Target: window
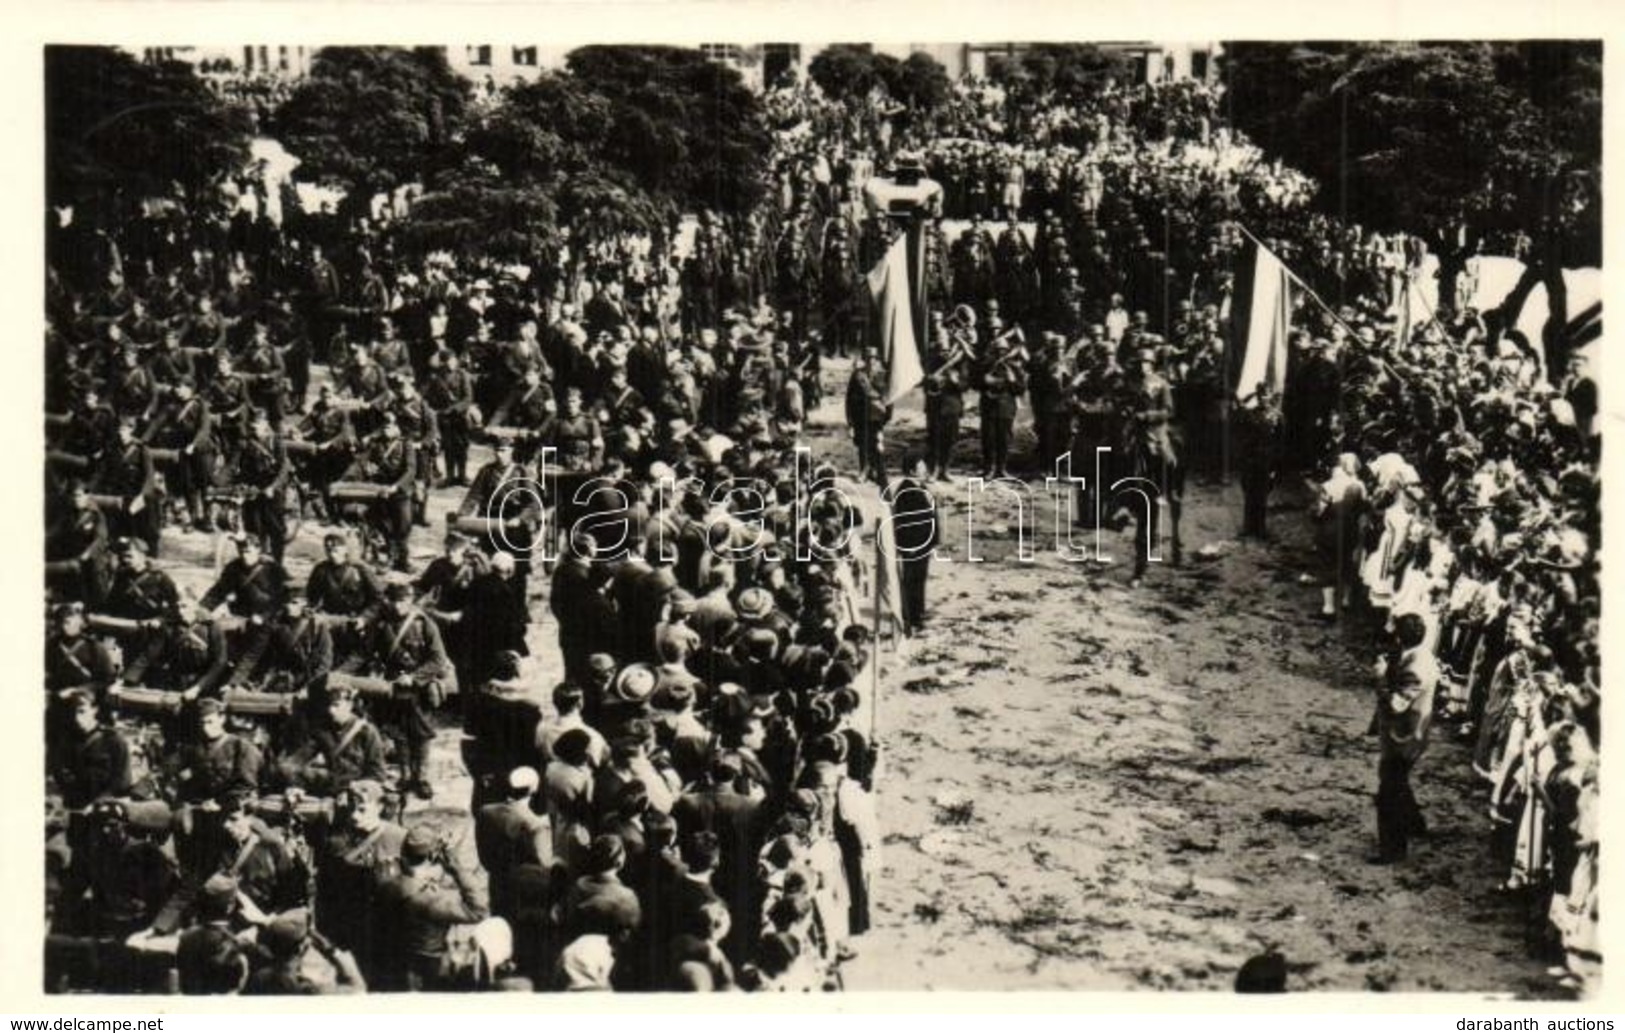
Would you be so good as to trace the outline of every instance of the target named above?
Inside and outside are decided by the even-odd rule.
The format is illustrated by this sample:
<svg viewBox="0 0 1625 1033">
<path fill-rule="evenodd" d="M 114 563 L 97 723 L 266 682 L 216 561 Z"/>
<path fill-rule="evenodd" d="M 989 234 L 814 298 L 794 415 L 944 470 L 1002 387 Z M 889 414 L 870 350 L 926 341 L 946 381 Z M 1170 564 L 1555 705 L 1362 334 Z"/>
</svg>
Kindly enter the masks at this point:
<svg viewBox="0 0 1625 1033">
<path fill-rule="evenodd" d="M 492 47 L 487 45 L 469 46 L 467 50 L 469 64 L 475 66 L 490 66 L 492 62 Z"/>
<path fill-rule="evenodd" d="M 711 43 L 701 45 L 700 49 L 711 60 L 726 62 L 737 62 L 742 58 L 741 48 L 735 44 L 723 44 Z"/>
<path fill-rule="evenodd" d="M 528 47 L 514 47 L 512 60 L 514 65 L 525 67 L 535 67 L 538 62 L 538 48 L 534 46 Z"/>
<path fill-rule="evenodd" d="M 279 70 L 286 73 L 289 69 L 288 48 L 285 46 L 278 46 L 278 60 Z"/>
<path fill-rule="evenodd" d="M 1203 49 L 1192 52 L 1191 59 L 1191 76 L 1199 80 L 1206 80 L 1208 76 L 1209 53 Z"/>
</svg>

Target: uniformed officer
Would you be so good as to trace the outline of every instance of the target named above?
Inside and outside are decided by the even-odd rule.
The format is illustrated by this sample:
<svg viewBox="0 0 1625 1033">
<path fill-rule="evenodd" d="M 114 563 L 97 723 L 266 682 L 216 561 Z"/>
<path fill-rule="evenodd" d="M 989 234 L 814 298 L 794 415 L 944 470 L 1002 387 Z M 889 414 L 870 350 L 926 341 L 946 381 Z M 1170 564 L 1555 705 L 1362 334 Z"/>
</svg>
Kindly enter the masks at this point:
<svg viewBox="0 0 1625 1033">
<path fill-rule="evenodd" d="M 885 472 L 881 441 L 883 429 L 891 416 L 891 406 L 886 402 L 884 381 L 878 366 L 878 357 L 873 349 L 866 349 L 862 358 L 855 361 L 846 394 L 846 417 L 857 450 L 858 476 L 870 478 L 883 483 Z"/>
</svg>

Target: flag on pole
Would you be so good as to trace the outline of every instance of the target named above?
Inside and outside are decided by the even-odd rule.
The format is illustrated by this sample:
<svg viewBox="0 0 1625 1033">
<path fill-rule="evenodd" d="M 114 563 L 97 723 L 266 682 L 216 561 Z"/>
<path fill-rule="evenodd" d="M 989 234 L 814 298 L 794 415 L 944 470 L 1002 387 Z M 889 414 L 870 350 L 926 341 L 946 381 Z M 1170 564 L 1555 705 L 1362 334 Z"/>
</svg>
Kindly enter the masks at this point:
<svg viewBox="0 0 1625 1033">
<path fill-rule="evenodd" d="M 1241 283 L 1237 284 L 1233 314 L 1234 340 L 1241 341 L 1240 366 L 1235 385 L 1235 397 L 1244 398 L 1255 391 L 1260 383 L 1269 382 L 1278 396 L 1284 391 L 1288 359 L 1288 337 L 1291 327 L 1291 275 L 1279 258 L 1261 244 L 1249 242 L 1250 258 L 1243 261 Z"/>
<path fill-rule="evenodd" d="M 894 628 L 903 628 L 901 592 L 900 561 L 892 524 L 890 504 L 883 497 L 879 505 L 884 515 L 877 521 L 875 533 L 875 556 L 874 567 L 875 589 L 874 608 L 875 632 L 878 640 L 883 620 L 890 619 Z"/>
<path fill-rule="evenodd" d="M 924 380 L 924 376 L 911 309 L 911 282 L 907 252 L 907 235 L 900 235 L 891 245 L 883 258 L 866 277 L 875 308 L 882 357 L 888 368 L 887 403 L 892 404 Z"/>
</svg>

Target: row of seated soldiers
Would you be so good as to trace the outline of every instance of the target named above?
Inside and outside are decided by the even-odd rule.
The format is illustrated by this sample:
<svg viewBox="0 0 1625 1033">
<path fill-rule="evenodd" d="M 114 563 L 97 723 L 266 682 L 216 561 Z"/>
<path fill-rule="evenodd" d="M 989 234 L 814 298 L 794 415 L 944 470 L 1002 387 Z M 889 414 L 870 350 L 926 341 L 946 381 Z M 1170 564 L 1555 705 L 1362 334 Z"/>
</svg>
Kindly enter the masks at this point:
<svg viewBox="0 0 1625 1033">
<path fill-rule="evenodd" d="M 237 509 L 243 528 L 260 536 L 273 558 L 282 555 L 295 507 L 334 518 L 349 503 L 365 503 L 363 517 L 376 525 L 394 567 L 405 570 L 410 527 L 425 523 L 428 491 L 437 484 L 467 486 L 470 445 L 477 440 L 513 442 L 522 462 L 549 448 L 558 468 L 573 475 L 595 470 L 612 455 L 638 469 L 654 458 L 678 459 L 693 428 L 736 428 L 770 424 L 781 435 L 798 430 L 817 381 L 816 357 L 793 340 L 777 338 L 771 325 L 734 317 L 725 336 L 709 330 L 669 351 L 653 325 L 600 332 L 592 342 L 568 306 L 542 336 L 535 316 L 518 319 L 513 339 L 498 341 L 482 320 L 470 339 L 417 356 L 386 317 L 370 335 L 358 336 L 312 399 L 284 373 L 281 334 L 292 329 L 267 317 L 254 317 L 251 332 L 235 347 L 229 334 L 208 348 L 186 347 L 177 328 L 145 347 L 116 333 L 66 347 L 55 412 L 48 420 L 51 528 L 48 560 L 69 567 L 97 548 L 106 574 L 105 547 L 81 501 L 104 511 L 109 537 L 136 537 L 156 557 L 169 510 L 195 529 L 212 528 L 221 499 Z M 83 589 L 94 591 L 105 580 L 92 577 Z"/>
</svg>

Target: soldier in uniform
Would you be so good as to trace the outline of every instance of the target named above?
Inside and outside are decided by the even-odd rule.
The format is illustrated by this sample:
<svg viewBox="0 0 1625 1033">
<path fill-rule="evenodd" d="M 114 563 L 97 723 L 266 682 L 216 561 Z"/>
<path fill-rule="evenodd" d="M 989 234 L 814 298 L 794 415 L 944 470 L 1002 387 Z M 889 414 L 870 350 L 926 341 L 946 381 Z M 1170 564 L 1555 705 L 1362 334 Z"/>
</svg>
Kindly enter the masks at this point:
<svg viewBox="0 0 1625 1033">
<path fill-rule="evenodd" d="M 247 384 L 251 403 L 267 415 L 274 427 L 280 427 L 288 406 L 287 374 L 281 352 L 271 339 L 269 326 L 263 318 L 255 318 L 253 325 L 253 336 L 244 351 L 238 365 L 239 372 Z"/>
<path fill-rule="evenodd" d="M 1237 423 L 1237 456 L 1244 499 L 1244 520 L 1241 536 L 1266 540 L 1268 536 L 1266 521 L 1268 498 L 1275 479 L 1282 415 L 1279 403 L 1270 385 L 1266 382 L 1259 385 L 1252 397 L 1242 402 Z"/>
<path fill-rule="evenodd" d="M 448 532 L 445 541 L 445 554 L 434 559 L 414 581 L 418 605 L 435 620 L 440 628 L 443 641 L 458 673 L 459 685 L 474 685 L 470 672 L 464 611 L 468 601 L 470 584 L 486 569 L 483 554 L 471 548 L 472 539 L 456 530 Z"/>
<path fill-rule="evenodd" d="M 478 540 L 483 551 L 489 554 L 502 550 L 513 552 L 518 560 L 517 572 L 522 578 L 528 576 L 530 555 L 536 544 L 536 534 L 542 521 L 537 492 L 540 488 L 528 469 L 514 460 L 515 446 L 511 440 L 498 437 L 493 444 L 493 459 L 480 468 L 458 508 L 458 517 L 475 517 L 503 521 L 500 533 L 493 529 Z"/>
<path fill-rule="evenodd" d="M 952 321 L 939 320 L 940 332 L 933 334 L 933 347 L 929 358 L 930 366 L 924 382 L 925 412 L 927 427 L 927 465 L 931 474 L 939 481 L 948 481 L 953 449 L 957 446 L 964 406 L 964 392 L 972 370 L 975 347 L 975 312 L 967 305 L 960 305 L 954 311 Z"/>
<path fill-rule="evenodd" d="M 1065 338 L 1059 333 L 1045 332 L 1043 336 L 1044 343 L 1038 360 L 1032 367 L 1029 378 L 1029 389 L 1040 474 L 1047 477 L 1053 475 L 1055 465 L 1060 455 L 1070 448 L 1073 430 L 1072 396 L 1071 383 L 1073 374 L 1064 349 Z"/>
<path fill-rule="evenodd" d="M 252 404 L 247 383 L 236 371 L 228 353 L 221 352 L 215 355 L 215 369 L 207 384 L 206 397 L 219 439 L 217 443 L 229 453 L 234 453 L 248 433 Z"/>
<path fill-rule="evenodd" d="M 335 797 L 335 812 L 331 825 L 317 836 L 315 910 L 318 930 L 336 946 L 353 952 L 363 971 L 372 971 L 376 947 L 373 932 L 374 898 L 378 887 L 398 874 L 400 850 L 406 834 L 404 829 L 384 816 L 385 786 L 377 780 L 367 778 L 354 780 Z"/>
<path fill-rule="evenodd" d="M 390 701 L 399 738 L 404 748 L 404 784 L 423 800 L 432 798 L 433 790 L 425 776 L 424 766 L 434 730 L 427 714 L 457 690 L 455 673 L 434 620 L 413 604 L 411 585 L 395 582 L 386 589 L 386 607 L 368 627 L 359 654 L 344 666 L 351 672 L 384 678 L 396 684 L 396 695 Z"/>
<path fill-rule="evenodd" d="M 66 488 L 71 507 L 52 525 L 46 536 L 47 584 L 52 598 L 76 601 L 93 607 L 100 606 L 107 591 L 111 573 L 111 557 L 109 553 L 109 533 L 106 518 L 82 481 L 74 480 Z"/>
<path fill-rule="evenodd" d="M 1151 347 L 1141 347 L 1135 353 L 1135 364 L 1129 371 L 1122 398 L 1124 459 L 1129 473 L 1156 486 L 1156 493 L 1148 492 L 1144 513 L 1136 517 L 1137 527 L 1133 574 L 1130 585 L 1137 588 L 1160 541 L 1161 501 L 1167 500 L 1173 518 L 1173 561 L 1179 562 L 1179 546 L 1177 525 L 1179 497 L 1182 492 L 1182 476 L 1171 423 L 1174 413 L 1172 388 L 1156 370 L 1157 354 Z"/>
<path fill-rule="evenodd" d="M 109 518 L 110 529 L 116 536 L 136 538 L 145 544 L 148 555 L 157 556 L 161 524 L 156 476 L 149 447 L 136 435 L 135 418 L 128 415 L 119 415 L 116 445 L 97 462 L 96 492 L 118 497 L 119 505 Z"/>
<path fill-rule="evenodd" d="M 169 627 L 180 623 L 179 593 L 173 581 L 166 573 L 151 567 L 145 544 L 137 539 L 123 539 L 119 544 L 119 563 L 104 608 L 110 616 L 139 622 L 139 628 L 121 641 L 126 661 L 125 681 L 130 685 L 130 671 L 144 672 L 146 667 L 160 658 L 164 651 Z"/>
<path fill-rule="evenodd" d="M 847 421 L 857 450 L 858 476 L 875 479 L 879 483 L 884 483 L 885 470 L 880 437 L 891 416 L 891 406 L 885 401 L 885 385 L 878 369 L 878 357 L 873 349 L 866 349 L 863 357 L 855 362 L 848 385 L 845 404 Z"/>
<path fill-rule="evenodd" d="M 173 477 L 169 487 L 184 500 L 192 525 L 199 530 L 206 530 L 206 515 L 204 492 L 211 482 L 214 454 L 213 421 L 207 400 L 198 396 L 191 381 L 184 379 L 172 383 L 173 396 L 161 418 L 161 424 L 149 429 L 149 438 L 158 437 L 160 444 L 179 453 L 172 468 Z"/>
<path fill-rule="evenodd" d="M 434 480 L 434 461 L 440 446 L 438 426 L 433 409 L 417 392 L 411 373 L 407 370 L 397 374 L 394 379 L 396 385 L 393 411 L 404 438 L 412 447 L 416 469 L 411 491 L 412 520 L 419 526 L 427 526 L 427 500 L 429 490 Z"/>
<path fill-rule="evenodd" d="M 979 401 L 979 415 L 981 424 L 983 476 L 990 479 L 1006 477 L 1009 451 L 1020 394 L 1027 381 L 1025 348 L 1019 342 L 1019 330 L 1012 335 L 1002 335 L 990 341 L 990 353 L 982 374 Z"/>
<path fill-rule="evenodd" d="M 339 479 L 352 462 L 356 447 L 356 440 L 348 412 L 334 403 L 332 383 L 324 383 L 319 389 L 317 398 L 297 426 L 299 440 L 314 449 L 314 454 L 300 461 L 299 472 L 305 483 L 319 495 L 325 514 L 331 516 L 333 509 L 329 493 L 331 483 Z"/>
<path fill-rule="evenodd" d="M 317 725 L 306 744 L 281 759 L 277 766 L 279 775 L 285 784 L 300 791 L 324 795 L 341 792 L 358 780 L 367 779 L 382 783 L 390 779 L 387 765 L 388 743 L 377 727 L 356 709 L 357 691 L 347 685 L 330 685 L 326 694 L 326 716 Z"/>
<path fill-rule="evenodd" d="M 74 717 L 72 701 L 87 693 L 93 703 L 101 699 L 118 674 L 113 658 L 97 640 L 85 634 L 84 606 L 79 603 L 59 604 L 53 612 L 55 633 L 48 637 L 45 649 L 45 688 L 50 695 L 47 708 L 46 741 L 48 763 L 53 767 L 63 757 L 66 744 L 71 743 Z"/>
<path fill-rule="evenodd" d="M 274 720 L 270 725 L 271 740 L 277 752 L 285 753 L 304 744 L 308 738 L 311 710 L 307 702 L 325 692 L 327 675 L 334 665 L 333 637 L 323 622 L 310 612 L 305 596 L 295 589 L 284 597 L 281 611 L 269 625 L 268 634 L 239 648 L 229 684 L 233 687 L 252 687 L 261 691 L 284 693 L 302 698 L 300 707 L 286 720 Z"/>
<path fill-rule="evenodd" d="M 253 416 L 250 438 L 244 444 L 236 459 L 233 483 L 248 492 L 241 502 L 243 527 L 247 532 L 257 535 L 272 558 L 280 563 L 288 536 L 285 506 L 285 492 L 292 470 L 280 435 L 274 431 L 271 418 L 262 411 Z"/>
<path fill-rule="evenodd" d="M 358 624 L 375 616 L 382 604 L 382 592 L 371 570 L 351 559 L 348 539 L 343 534 L 333 533 L 324 538 L 325 558 L 314 565 L 307 581 L 306 594 L 311 609 L 317 613 L 351 618 Z"/>
<path fill-rule="evenodd" d="M 435 352 L 430 359 L 431 372 L 422 396 L 433 412 L 439 426 L 441 446 L 446 467 L 445 485 L 459 487 L 467 486 L 467 460 L 471 432 L 476 424 L 477 411 L 474 405 L 474 383 L 455 351 Z"/>
<path fill-rule="evenodd" d="M 345 476 L 349 479 L 388 486 L 388 495 L 371 503 L 379 514 L 381 524 L 387 538 L 391 564 L 398 571 L 408 571 L 408 540 L 413 522 L 413 484 L 418 472 L 414 446 L 404 436 L 393 410 L 385 410 L 381 429 L 366 442 L 361 453 Z"/>
</svg>

